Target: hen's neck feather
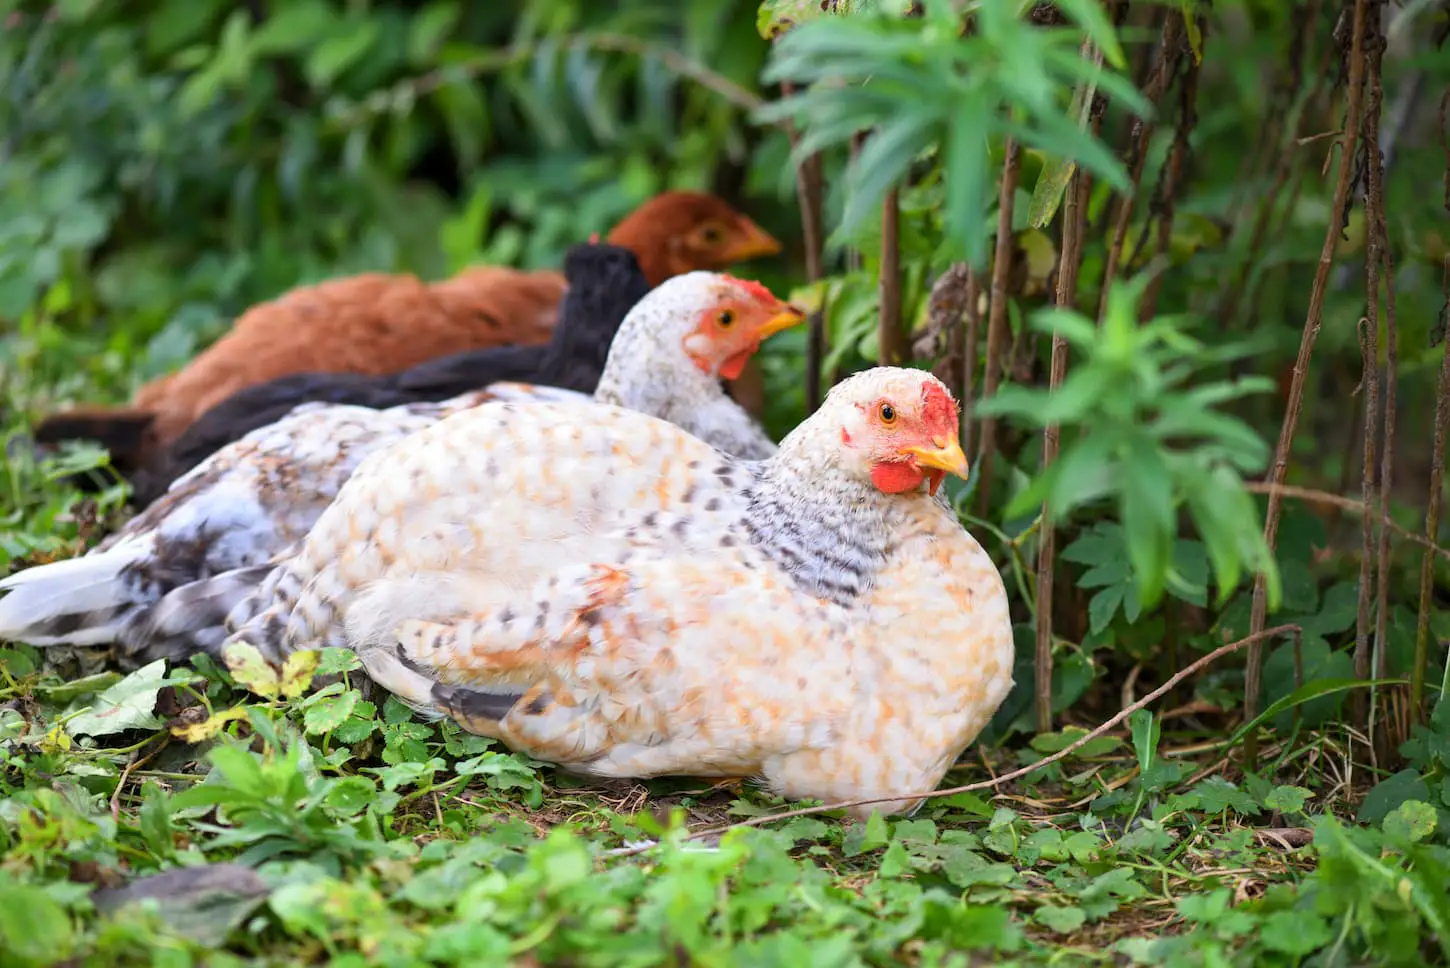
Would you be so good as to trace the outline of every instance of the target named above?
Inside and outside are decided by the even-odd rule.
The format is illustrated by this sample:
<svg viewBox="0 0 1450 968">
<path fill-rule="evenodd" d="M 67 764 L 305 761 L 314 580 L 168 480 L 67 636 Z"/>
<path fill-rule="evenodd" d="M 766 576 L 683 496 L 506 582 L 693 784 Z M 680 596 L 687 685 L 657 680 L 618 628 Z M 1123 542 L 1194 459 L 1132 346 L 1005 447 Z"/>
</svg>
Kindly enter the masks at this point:
<svg viewBox="0 0 1450 968">
<path fill-rule="evenodd" d="M 747 464 L 739 486 L 746 499 L 745 527 L 752 543 L 790 575 L 808 593 L 849 607 L 872 590 L 875 577 L 885 566 L 902 538 L 912 532 L 910 517 L 918 502 L 931 500 L 925 492 L 888 496 L 826 459 L 832 427 L 826 424 L 798 428 L 771 459 Z"/>
</svg>

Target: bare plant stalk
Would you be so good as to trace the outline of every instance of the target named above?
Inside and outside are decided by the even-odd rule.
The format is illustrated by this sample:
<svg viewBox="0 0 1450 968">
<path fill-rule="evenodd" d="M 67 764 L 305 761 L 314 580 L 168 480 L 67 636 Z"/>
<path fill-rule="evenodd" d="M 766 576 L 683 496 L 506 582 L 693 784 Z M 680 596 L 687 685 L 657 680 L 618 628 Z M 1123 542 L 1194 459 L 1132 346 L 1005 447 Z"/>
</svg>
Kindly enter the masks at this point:
<svg viewBox="0 0 1450 968">
<path fill-rule="evenodd" d="M 1285 183 L 1304 153 L 1298 150 L 1299 129 L 1303 118 L 1328 82 L 1330 75 L 1328 68 L 1334 45 L 1330 42 L 1325 47 L 1309 90 L 1302 98 L 1297 98 L 1291 107 L 1282 132 L 1272 189 L 1263 196 L 1256 214 L 1249 243 L 1243 259 L 1238 265 L 1234 282 L 1225 288 L 1215 315 L 1224 325 L 1233 325 L 1241 299 L 1246 298 L 1250 282 L 1250 271 L 1263 247 L 1271 216 L 1279 205 Z M 1307 14 L 1305 32 L 1310 34 L 1315 30 L 1322 0 L 1311 0 Z M 1301 35 L 1293 46 L 1301 49 L 1306 46 Z M 1295 64 L 1292 69 L 1296 75 L 1302 73 Z"/>
<path fill-rule="evenodd" d="M 1360 320 L 1360 341 L 1363 361 L 1362 390 L 1365 398 L 1361 496 L 1368 512 L 1362 516 L 1362 539 L 1354 659 L 1355 676 L 1361 679 L 1369 678 L 1371 651 L 1371 603 L 1373 595 L 1376 519 L 1373 492 L 1375 478 L 1379 383 L 1378 374 L 1378 277 L 1379 261 L 1374 242 L 1368 242 L 1367 274 L 1368 315 Z M 1368 706 L 1362 693 L 1352 697 L 1353 720 L 1361 727 L 1368 726 Z"/>
<path fill-rule="evenodd" d="M 1153 124 L 1147 119 L 1134 118 L 1131 129 L 1130 164 L 1131 188 L 1119 198 L 1114 228 L 1108 250 L 1101 290 L 1098 317 L 1105 315 L 1110 287 L 1117 274 L 1122 252 L 1146 162 L 1148 143 L 1153 132 Z M 1182 14 L 1170 10 L 1164 18 L 1158 62 L 1143 91 L 1144 97 L 1156 107 L 1176 71 L 1181 54 L 1180 28 L 1184 22 Z"/>
<path fill-rule="evenodd" d="M 1329 223 L 1313 283 L 1300 345 L 1293 372 L 1288 403 L 1270 474 L 1271 483 L 1282 485 L 1285 478 L 1294 435 L 1303 405 L 1304 387 L 1321 323 L 1329 273 L 1334 262 L 1351 181 L 1357 144 L 1365 67 L 1364 44 L 1367 7 L 1371 0 L 1355 0 L 1354 9 L 1345 123 L 1340 138 L 1340 166 L 1329 216 Z M 1258 714 L 1262 669 L 1262 641 L 1256 639 L 1248 648 L 1245 683 L 1245 717 L 1251 719 Z M 1267 612 L 1265 573 L 1261 570 L 1256 576 L 1251 609 L 1250 635 L 1264 629 Z M 1279 493 L 1271 492 L 1268 499 L 1263 536 L 1271 554 L 1275 550 L 1282 499 Z M 1251 769 L 1257 760 L 1257 738 L 1250 735 L 1245 742 L 1245 760 Z"/>
<path fill-rule="evenodd" d="M 1167 257 L 1172 237 L 1177 192 L 1185 179 L 1185 170 L 1190 150 L 1190 138 L 1196 123 L 1196 103 L 1200 70 L 1199 65 L 1189 58 L 1186 65 L 1180 92 L 1181 115 L 1167 163 L 1160 176 L 1159 193 L 1160 217 L 1158 222 L 1155 251 L 1160 261 Z M 1163 273 L 1155 273 L 1150 278 L 1145 288 L 1139 314 L 1140 321 L 1145 322 L 1155 315 Z M 1199 18 L 1199 27 L 1205 45 L 1208 39 L 1203 18 Z M 1147 240 L 1146 230 L 1139 238 L 1139 248 Z"/>
<path fill-rule="evenodd" d="M 999 213 L 990 296 L 985 368 L 983 386 L 983 399 L 991 398 L 998 388 L 1003 368 L 1003 357 L 1007 344 L 1007 282 L 1011 266 L 1013 246 L 1012 224 L 1020 158 L 1020 151 L 1015 139 L 1009 139 L 1005 146 L 1005 156 L 999 195 Z M 977 463 L 979 469 L 978 478 L 977 512 L 979 517 L 986 517 L 997 441 L 995 417 L 987 417 L 982 424 L 981 450 Z"/>
<path fill-rule="evenodd" d="M 822 246 L 823 242 L 821 157 L 817 153 L 799 163 L 796 169 L 797 191 L 804 243 L 807 278 L 810 283 L 818 282 L 823 276 Z M 817 409 L 822 398 L 821 365 L 825 352 L 824 305 L 810 315 L 808 322 L 806 393 L 808 412 Z M 797 146 L 799 135 L 794 125 L 787 120 L 786 131 L 792 150 Z M 794 84 L 782 81 L 782 95 L 788 98 L 794 91 Z"/>
<path fill-rule="evenodd" d="M 961 402 L 961 425 L 960 438 L 964 453 L 973 453 L 974 401 L 973 385 L 980 342 L 981 317 L 980 306 L 980 278 L 974 269 L 967 266 L 966 327 L 962 377 L 959 387 L 959 398 Z"/>
<path fill-rule="evenodd" d="M 1381 12 L 1385 0 L 1372 0 L 1366 22 L 1366 101 L 1365 146 L 1368 181 L 1366 198 L 1367 262 L 1374 265 L 1377 248 L 1385 286 L 1385 345 L 1386 363 L 1383 388 L 1383 434 L 1379 487 L 1379 513 L 1388 517 L 1393 483 L 1393 465 L 1397 394 L 1397 318 L 1392 256 L 1389 247 L 1383 183 L 1383 161 L 1380 150 L 1380 108 L 1383 102 L 1382 79 L 1382 60 L 1387 41 L 1383 35 Z M 1390 559 L 1389 530 L 1381 527 L 1377 550 L 1377 572 L 1376 629 L 1373 666 L 1375 678 L 1387 678 Z M 1393 752 L 1388 731 L 1375 728 L 1375 692 L 1372 686 L 1370 734 L 1378 740 L 1379 761 L 1384 763 Z M 1379 320 L 1371 317 L 1375 329 Z"/>
<path fill-rule="evenodd" d="M 1427 542 L 1433 545 L 1438 537 L 1447 437 L 1450 426 L 1450 346 L 1442 354 L 1442 363 L 1437 389 L 1431 471 L 1425 523 L 1425 535 Z M 1423 725 L 1427 720 L 1424 698 L 1425 675 L 1428 665 L 1429 624 L 1433 597 L 1434 554 L 1427 549 L 1421 558 L 1420 594 L 1411 689 L 1411 704 L 1413 721 Z M 1450 254 L 1444 260 L 1442 286 L 1444 312 L 1450 313 Z M 1446 702 L 1446 692 L 1450 690 L 1450 658 L 1448 658 L 1440 702 Z M 1447 195 L 1446 209 L 1450 211 L 1450 159 L 1447 159 L 1446 175 Z"/>
<path fill-rule="evenodd" d="M 1052 645 L 1054 586 L 1055 532 L 1048 504 L 1043 502 L 1037 564 L 1037 611 L 1035 625 L 1035 695 L 1038 733 L 1046 733 L 1052 729 Z M 1079 167 L 1069 182 L 1064 203 L 1061 253 L 1056 283 L 1055 303 L 1058 307 L 1071 308 L 1076 300 L 1078 270 L 1081 263 L 1088 179 Z M 1068 359 L 1066 340 L 1054 332 L 1050 360 L 1049 392 L 1055 392 L 1064 380 Z M 1060 427 L 1050 423 L 1043 430 L 1042 471 L 1046 471 L 1057 459 L 1060 443 Z"/>
<path fill-rule="evenodd" d="M 887 192 L 882 204 L 882 229 L 879 278 L 878 362 L 883 365 L 900 365 L 908 359 L 910 352 L 903 326 L 902 302 L 900 272 L 899 221 L 898 191 L 894 188 Z"/>
</svg>

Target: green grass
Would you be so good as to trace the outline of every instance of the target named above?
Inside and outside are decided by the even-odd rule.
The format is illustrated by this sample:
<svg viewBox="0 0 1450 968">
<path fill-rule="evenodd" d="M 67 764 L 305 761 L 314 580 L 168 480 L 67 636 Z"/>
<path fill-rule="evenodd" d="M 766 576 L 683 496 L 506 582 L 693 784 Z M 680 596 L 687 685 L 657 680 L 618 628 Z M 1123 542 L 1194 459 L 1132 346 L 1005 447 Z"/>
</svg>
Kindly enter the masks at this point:
<svg viewBox="0 0 1450 968">
<path fill-rule="evenodd" d="M 96 650 L 37 650 L 18 645 L 0 653 L 0 964 L 667 965 L 1427 964 L 1443 958 L 1447 912 L 1444 788 L 1379 789 L 1353 820 L 1369 778 L 1348 756 L 1349 733 L 1336 727 L 1269 739 L 1259 776 L 1237 771 L 1211 709 L 1184 707 L 1162 719 L 1135 713 L 1129 730 L 1095 739 L 1062 760 L 997 789 L 932 799 L 912 818 L 849 824 L 829 812 L 746 826 L 792 807 L 747 786 L 742 795 L 691 779 L 605 785 L 583 782 L 448 725 L 417 723 L 395 699 L 373 704 L 352 681 L 356 656 L 336 649 L 276 673 L 257 663 L 104 673 Z M 1072 727 L 1026 742 L 971 749 L 946 784 L 988 780 L 1062 748 L 1085 731 Z M 157 871 L 223 864 L 214 883 L 167 888 L 158 899 L 113 907 L 108 891 Z M 1450 749 L 1448 722 L 1430 738 Z"/>
</svg>

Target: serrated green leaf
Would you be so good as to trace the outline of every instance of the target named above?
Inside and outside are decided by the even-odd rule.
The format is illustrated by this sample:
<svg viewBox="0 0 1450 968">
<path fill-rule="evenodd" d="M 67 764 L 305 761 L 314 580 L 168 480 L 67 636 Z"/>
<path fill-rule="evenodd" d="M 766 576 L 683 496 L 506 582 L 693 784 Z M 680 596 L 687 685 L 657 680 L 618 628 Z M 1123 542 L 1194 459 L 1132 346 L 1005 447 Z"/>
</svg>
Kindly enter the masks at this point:
<svg viewBox="0 0 1450 968">
<path fill-rule="evenodd" d="M 1305 803 L 1315 795 L 1309 790 L 1296 786 L 1281 785 L 1276 787 L 1265 797 L 1263 803 L 1266 808 L 1280 812 L 1293 814 L 1302 812 Z"/>
<path fill-rule="evenodd" d="M 326 698 L 310 706 L 305 710 L 303 718 L 304 729 L 308 734 L 317 735 L 336 730 L 352 715 L 361 700 L 361 694 L 354 688 L 339 695 Z"/>
</svg>

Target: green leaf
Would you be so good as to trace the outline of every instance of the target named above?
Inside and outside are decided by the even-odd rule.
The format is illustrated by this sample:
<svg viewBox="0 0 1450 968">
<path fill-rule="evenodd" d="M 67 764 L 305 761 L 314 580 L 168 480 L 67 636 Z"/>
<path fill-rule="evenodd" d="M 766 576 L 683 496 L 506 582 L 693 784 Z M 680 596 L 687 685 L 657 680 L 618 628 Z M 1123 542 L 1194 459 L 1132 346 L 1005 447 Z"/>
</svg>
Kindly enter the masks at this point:
<svg viewBox="0 0 1450 968">
<path fill-rule="evenodd" d="M 50 965 L 66 959 L 74 947 L 74 928 L 63 908 L 39 888 L 14 882 L 7 878 L 0 881 L 0 949 L 18 965 Z"/>
<path fill-rule="evenodd" d="M 1310 683 L 1271 704 L 1255 718 L 1239 727 L 1230 739 L 1227 745 L 1234 746 L 1251 730 L 1281 713 L 1316 698 L 1332 695 L 1353 689 L 1370 687 L 1374 681 L 1367 681 L 1340 679 L 1323 679 Z M 1406 680 L 1378 680 L 1379 685 L 1404 682 Z"/>
<path fill-rule="evenodd" d="M 1155 763 L 1161 727 L 1151 712 L 1142 708 L 1129 716 L 1130 731 L 1140 771 L 1146 775 Z"/>
<path fill-rule="evenodd" d="M 1257 936 L 1266 947 L 1284 954 L 1301 957 L 1313 953 L 1328 944 L 1334 939 L 1335 933 L 1323 919 L 1309 911 L 1297 910 L 1293 911 L 1276 911 L 1268 915 L 1258 929 Z"/>
<path fill-rule="evenodd" d="M 1293 814 L 1302 813 L 1305 803 L 1315 795 L 1311 791 L 1297 786 L 1280 785 L 1274 788 L 1264 799 L 1263 803 L 1266 808 L 1283 813 Z"/>
<path fill-rule="evenodd" d="M 901 842 L 892 842 L 882 856 L 878 868 L 879 875 L 884 878 L 896 878 L 912 870 L 912 865 L 910 856 Z"/>
<path fill-rule="evenodd" d="M 334 34 L 316 45 L 306 59 L 304 68 L 309 81 L 315 88 L 326 89 L 342 74 L 361 60 L 378 41 L 381 29 L 381 21 L 373 19 L 363 19 L 352 22 L 340 32 Z"/>
<path fill-rule="evenodd" d="M 297 54 L 317 46 L 337 23 L 336 15 L 330 5 L 320 0 L 291 0 L 272 11 L 251 36 L 251 48 L 254 54 L 264 56 L 283 54 Z"/>
<path fill-rule="evenodd" d="M 1199 797 L 1201 808 L 1208 814 L 1220 814 L 1231 808 L 1242 815 L 1253 815 L 1260 812 L 1259 806 L 1253 798 L 1228 781 L 1220 777 L 1209 777 L 1199 783 L 1191 791 Z"/>
<path fill-rule="evenodd" d="M 137 728 L 150 730 L 161 729 L 162 723 L 154 714 L 155 703 L 160 690 L 166 686 L 189 683 L 195 679 L 191 676 L 169 678 L 165 676 L 166 659 L 159 659 L 134 671 L 90 700 L 87 709 L 68 719 L 64 727 L 71 736 L 102 736 Z"/>
<path fill-rule="evenodd" d="M 1090 629 L 1093 634 L 1100 634 L 1111 622 L 1123 600 L 1124 590 L 1122 586 L 1113 586 L 1100 591 L 1089 601 L 1089 611 Z"/>
<path fill-rule="evenodd" d="M 319 662 L 314 674 L 318 676 L 331 676 L 358 669 L 362 667 L 362 663 L 356 652 L 350 649 L 341 647 L 328 647 L 321 650 L 319 654 Z"/>
<path fill-rule="evenodd" d="M 1046 904 L 1038 907 L 1033 914 L 1033 919 L 1057 934 L 1069 934 L 1081 927 L 1086 921 L 1086 914 L 1080 907 L 1062 907 Z"/>
<path fill-rule="evenodd" d="M 1390 814 L 1409 801 L 1427 802 L 1430 798 L 1428 786 L 1417 771 L 1407 768 L 1396 773 L 1378 783 L 1367 793 L 1358 810 L 1356 820 L 1362 823 L 1377 825 L 1385 821 Z"/>
<path fill-rule="evenodd" d="M 325 698 L 307 708 L 304 713 L 303 722 L 305 731 L 311 735 L 320 735 L 337 729 L 353 714 L 362 698 L 359 690 L 351 689 L 339 695 Z"/>
<path fill-rule="evenodd" d="M 879 812 L 872 813 L 864 824 L 857 824 L 848 830 L 843 840 L 843 853 L 848 857 L 853 857 L 884 846 L 888 843 L 889 835 L 885 820 Z"/>
<path fill-rule="evenodd" d="M 1433 833 L 1437 824 L 1437 813 L 1435 808 L 1428 803 L 1417 799 L 1410 799 L 1404 801 L 1384 819 L 1383 828 L 1386 834 L 1395 841 L 1402 844 L 1411 844 L 1425 839 Z"/>
<path fill-rule="evenodd" d="M 409 27 L 406 47 L 408 60 L 414 67 L 429 67 L 439 47 L 450 32 L 455 28 L 462 11 L 456 0 L 435 0 L 413 16 Z"/>
</svg>

